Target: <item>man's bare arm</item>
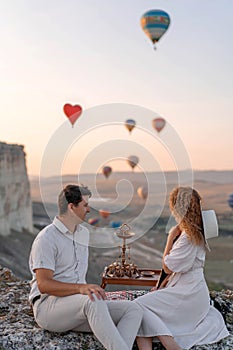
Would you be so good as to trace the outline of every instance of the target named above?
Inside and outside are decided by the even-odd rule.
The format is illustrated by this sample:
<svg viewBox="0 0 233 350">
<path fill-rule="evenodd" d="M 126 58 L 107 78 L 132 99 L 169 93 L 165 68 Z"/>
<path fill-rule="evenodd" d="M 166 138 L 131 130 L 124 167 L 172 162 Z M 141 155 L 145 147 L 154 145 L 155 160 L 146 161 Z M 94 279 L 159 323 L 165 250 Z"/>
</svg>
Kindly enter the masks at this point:
<svg viewBox="0 0 233 350">
<path fill-rule="evenodd" d="M 54 280 L 53 277 L 54 272 L 52 270 L 41 268 L 35 270 L 36 272 L 36 277 L 39 290 L 42 294 L 46 294 L 63 297 L 63 296 L 67 296 L 75 294 L 81 294 L 88 295 L 91 300 L 94 300 L 93 295 L 94 293 L 98 299 L 104 299 L 106 298 L 104 290 L 99 286 L 95 284 L 84 284 L 66 283 Z"/>
</svg>

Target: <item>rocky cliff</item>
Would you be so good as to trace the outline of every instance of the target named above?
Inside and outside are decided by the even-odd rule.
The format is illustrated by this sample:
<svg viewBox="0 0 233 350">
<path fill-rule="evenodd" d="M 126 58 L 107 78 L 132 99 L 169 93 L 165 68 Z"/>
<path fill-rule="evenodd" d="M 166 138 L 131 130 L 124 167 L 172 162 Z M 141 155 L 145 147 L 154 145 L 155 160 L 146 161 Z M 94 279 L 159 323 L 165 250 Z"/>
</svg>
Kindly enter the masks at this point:
<svg viewBox="0 0 233 350">
<path fill-rule="evenodd" d="M 28 302 L 28 295 L 30 287 L 27 280 L 22 281 L 16 278 L 10 270 L 0 266 L 0 350 L 30 350 L 34 349 L 47 350 L 105 350 L 92 333 L 79 333 L 71 331 L 64 333 L 55 333 L 44 331 L 38 327 L 34 320 L 31 308 Z M 233 295 L 232 291 L 224 291 L 220 292 L 211 292 L 211 296 L 217 301 L 221 307 L 222 312 L 225 318 L 231 335 L 223 340 L 217 343 L 209 345 L 197 346 L 193 347 L 192 350 L 228 350 L 233 349 Z M 107 299 L 127 299 L 131 300 L 147 291 L 135 291 L 107 292 Z M 153 350 L 162 350 L 163 348 L 160 343 L 155 343 Z M 138 350 L 135 343 L 133 350 Z"/>
<path fill-rule="evenodd" d="M 0 206 L 0 235 L 10 235 L 11 230 L 20 231 L 26 230 L 32 232 L 32 208 L 30 196 L 30 187 L 26 167 L 24 147 L 20 145 L 8 144 L 0 142 L 0 199 L 1 197 Z"/>
</svg>

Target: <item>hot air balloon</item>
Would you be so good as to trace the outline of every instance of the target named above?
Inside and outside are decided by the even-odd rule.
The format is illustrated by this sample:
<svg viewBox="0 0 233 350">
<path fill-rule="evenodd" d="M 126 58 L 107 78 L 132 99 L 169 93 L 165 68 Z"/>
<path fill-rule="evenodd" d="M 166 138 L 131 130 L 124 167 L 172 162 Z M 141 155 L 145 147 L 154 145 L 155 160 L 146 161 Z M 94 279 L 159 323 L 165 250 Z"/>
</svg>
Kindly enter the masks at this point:
<svg viewBox="0 0 233 350">
<path fill-rule="evenodd" d="M 88 223 L 93 226 L 98 226 L 98 224 L 100 220 L 98 217 L 96 217 L 88 219 Z"/>
<path fill-rule="evenodd" d="M 72 125 L 73 128 L 74 124 L 76 121 L 80 116 L 82 112 L 82 107 L 79 105 L 64 104 L 63 110 L 65 114 L 69 120 Z"/>
<path fill-rule="evenodd" d="M 164 11 L 160 10 L 151 10 L 147 12 L 141 17 L 141 26 L 146 35 L 150 38 L 154 45 L 155 50 L 156 49 L 155 45 L 160 39 L 167 30 L 169 26 L 170 22 L 170 18 L 168 14 Z"/>
<path fill-rule="evenodd" d="M 100 216 L 105 219 L 109 217 L 108 216 L 110 215 L 110 212 L 107 210 L 100 209 L 99 212 Z"/>
<path fill-rule="evenodd" d="M 117 228 L 121 226 L 122 224 L 122 222 L 120 221 L 111 221 L 110 223 L 110 227 L 113 228 Z"/>
<path fill-rule="evenodd" d="M 110 175 L 112 171 L 112 168 L 109 166 L 105 166 L 102 168 L 102 172 L 107 179 Z"/>
<path fill-rule="evenodd" d="M 136 121 L 132 119 L 128 119 L 125 121 L 125 125 L 126 127 L 129 131 L 131 134 L 131 132 L 134 128 L 136 124 Z"/>
<path fill-rule="evenodd" d="M 232 208 L 233 210 L 233 193 L 231 194 L 230 194 L 228 199 L 228 203 L 231 209 Z"/>
<path fill-rule="evenodd" d="M 159 132 L 163 129 L 166 123 L 165 119 L 161 118 L 156 118 L 152 120 L 152 126 Z"/>
<path fill-rule="evenodd" d="M 128 162 L 128 163 L 132 169 L 133 171 L 134 169 L 134 167 L 138 164 L 139 160 L 140 159 L 136 156 L 132 155 L 133 156 L 129 156 L 127 160 Z"/>
<path fill-rule="evenodd" d="M 146 199 L 148 195 L 148 190 L 146 186 L 142 186 L 138 188 L 137 191 L 138 196 L 143 199 Z"/>
</svg>

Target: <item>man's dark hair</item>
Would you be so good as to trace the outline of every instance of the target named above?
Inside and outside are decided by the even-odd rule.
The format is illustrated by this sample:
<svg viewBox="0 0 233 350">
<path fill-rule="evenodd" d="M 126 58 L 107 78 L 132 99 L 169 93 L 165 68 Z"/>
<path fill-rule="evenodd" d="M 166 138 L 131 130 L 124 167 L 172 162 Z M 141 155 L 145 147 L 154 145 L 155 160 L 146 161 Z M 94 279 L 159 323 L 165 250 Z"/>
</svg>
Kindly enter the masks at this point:
<svg viewBox="0 0 233 350">
<path fill-rule="evenodd" d="M 91 192 L 88 188 L 88 187 L 81 185 L 82 186 L 76 185 L 67 185 L 60 193 L 58 199 L 59 215 L 61 215 L 67 212 L 68 204 L 70 203 L 74 203 L 72 204 L 77 205 L 82 201 L 82 197 L 86 195 L 90 197 L 91 197 Z"/>
</svg>

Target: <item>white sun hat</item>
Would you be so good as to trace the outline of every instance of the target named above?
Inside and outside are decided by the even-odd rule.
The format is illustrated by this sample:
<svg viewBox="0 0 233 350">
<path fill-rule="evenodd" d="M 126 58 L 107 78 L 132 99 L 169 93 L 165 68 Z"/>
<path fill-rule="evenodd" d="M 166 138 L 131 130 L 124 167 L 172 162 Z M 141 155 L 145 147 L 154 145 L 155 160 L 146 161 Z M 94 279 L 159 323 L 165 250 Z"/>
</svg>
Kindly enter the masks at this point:
<svg viewBox="0 0 233 350">
<path fill-rule="evenodd" d="M 203 225 L 205 237 L 207 239 L 218 237 L 218 224 L 216 214 L 214 210 L 204 210 L 206 211 L 202 211 L 202 215 Z"/>
<path fill-rule="evenodd" d="M 210 248 L 207 241 L 208 239 L 218 237 L 218 224 L 216 214 L 214 210 L 202 210 L 201 213 L 202 213 L 202 217 L 204 233 L 205 244 L 208 250 L 210 251 Z M 166 227 L 166 232 L 169 233 L 170 229 L 177 224 L 173 216 L 170 216 L 168 223 Z"/>
</svg>

